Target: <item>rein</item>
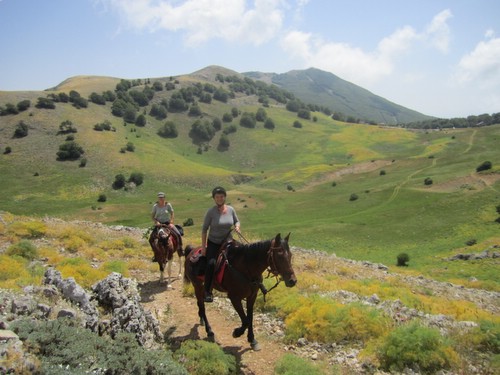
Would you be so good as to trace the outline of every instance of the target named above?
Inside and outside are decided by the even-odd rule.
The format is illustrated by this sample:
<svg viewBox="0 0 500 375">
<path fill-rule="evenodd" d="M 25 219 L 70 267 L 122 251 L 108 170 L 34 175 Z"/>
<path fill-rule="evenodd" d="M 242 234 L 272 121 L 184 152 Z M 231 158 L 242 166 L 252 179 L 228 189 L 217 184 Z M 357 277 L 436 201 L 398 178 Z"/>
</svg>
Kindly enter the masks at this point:
<svg viewBox="0 0 500 375">
<path fill-rule="evenodd" d="M 279 273 L 276 266 L 274 256 L 274 251 L 281 248 L 281 246 L 274 246 L 275 241 L 274 238 L 271 242 L 271 245 L 267 253 L 268 265 L 267 269 L 268 273 L 266 279 L 271 277 L 271 273 L 276 279 L 276 283 L 269 289 L 266 289 L 262 282 L 253 281 L 248 279 L 245 275 L 233 267 L 229 262 L 226 255 L 225 251 L 223 252 L 223 256 L 226 264 L 231 271 L 235 274 L 242 280 L 253 285 L 257 285 L 261 291 L 263 295 L 264 302 L 266 302 L 266 295 L 272 290 L 277 287 L 282 280 L 279 276 Z M 238 236 L 248 244 L 250 243 L 241 233 L 237 232 Z"/>
</svg>

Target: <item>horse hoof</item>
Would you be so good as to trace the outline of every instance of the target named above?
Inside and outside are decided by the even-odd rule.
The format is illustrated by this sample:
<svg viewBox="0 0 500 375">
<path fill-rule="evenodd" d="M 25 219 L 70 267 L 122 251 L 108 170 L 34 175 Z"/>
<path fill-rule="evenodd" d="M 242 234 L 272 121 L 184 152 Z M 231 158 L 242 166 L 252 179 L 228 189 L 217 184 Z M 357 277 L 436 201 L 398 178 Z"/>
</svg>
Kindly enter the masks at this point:
<svg viewBox="0 0 500 375">
<path fill-rule="evenodd" d="M 237 338 L 241 336 L 244 332 L 244 330 L 240 328 L 237 328 L 233 330 L 233 335 L 232 333 L 233 338 Z"/>
<path fill-rule="evenodd" d="M 251 343 L 251 347 L 253 351 L 260 351 L 260 347 L 259 343 L 255 340 Z"/>
<path fill-rule="evenodd" d="M 167 287 L 167 289 L 172 289 L 172 285 L 170 284 L 168 284 Z"/>
<path fill-rule="evenodd" d="M 209 332 L 207 335 L 207 338 L 209 342 L 215 342 L 215 336 L 213 332 Z"/>
</svg>

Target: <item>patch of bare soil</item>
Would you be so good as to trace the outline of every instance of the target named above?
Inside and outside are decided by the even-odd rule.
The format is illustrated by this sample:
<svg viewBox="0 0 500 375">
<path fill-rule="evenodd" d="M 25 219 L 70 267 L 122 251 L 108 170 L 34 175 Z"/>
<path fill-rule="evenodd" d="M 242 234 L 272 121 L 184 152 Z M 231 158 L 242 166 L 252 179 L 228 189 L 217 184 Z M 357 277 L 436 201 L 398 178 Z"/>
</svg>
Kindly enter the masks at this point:
<svg viewBox="0 0 500 375">
<path fill-rule="evenodd" d="M 146 271 L 141 271 L 130 276 L 137 278 L 140 287 L 143 306 L 155 314 L 165 335 L 166 340 L 174 351 L 178 349 L 184 340 L 208 340 L 204 326 L 199 324 L 198 310 L 195 296 L 183 296 L 183 280 L 178 278 L 171 278 L 171 288 L 167 289 L 166 284 L 159 284 L 159 273 L 150 273 Z M 226 304 L 224 294 L 215 292 L 215 299 L 213 303 L 206 304 L 207 317 L 215 334 L 215 341 L 225 352 L 236 356 L 240 369 L 240 374 L 247 375 L 273 375 L 275 362 L 281 358 L 285 351 L 282 345 L 267 334 L 254 318 L 254 332 L 260 345 L 261 351 L 253 351 L 246 339 L 246 334 L 238 338 L 232 338 L 233 329 L 240 326 L 240 320 L 221 306 Z M 173 270 L 178 270 L 178 265 L 173 263 Z"/>
</svg>

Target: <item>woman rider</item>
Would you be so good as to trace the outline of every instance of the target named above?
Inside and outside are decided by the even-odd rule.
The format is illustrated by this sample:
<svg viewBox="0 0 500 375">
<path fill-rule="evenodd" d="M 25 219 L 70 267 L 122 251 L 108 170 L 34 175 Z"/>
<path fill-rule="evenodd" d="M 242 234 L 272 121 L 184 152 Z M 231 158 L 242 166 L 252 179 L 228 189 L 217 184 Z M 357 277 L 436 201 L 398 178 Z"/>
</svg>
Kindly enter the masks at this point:
<svg viewBox="0 0 500 375">
<path fill-rule="evenodd" d="M 231 230 L 233 226 L 236 232 L 240 233 L 240 223 L 234 208 L 225 204 L 226 196 L 226 190 L 220 186 L 213 189 L 212 195 L 215 205 L 206 212 L 202 228 L 202 253 L 207 257 L 207 267 L 205 275 L 205 302 L 212 302 L 213 298 L 211 290 L 217 257 L 224 242 L 232 239 L 231 234 Z"/>
<path fill-rule="evenodd" d="M 182 239 L 181 234 L 177 228 L 174 224 L 174 210 L 171 204 L 167 200 L 166 202 L 165 193 L 159 192 L 157 196 L 159 200 L 153 205 L 151 213 L 152 219 L 154 223 L 155 227 L 150 236 L 149 243 L 154 250 L 153 243 L 157 232 L 161 225 L 167 225 L 171 230 L 176 238 L 177 248 L 182 251 Z"/>
</svg>

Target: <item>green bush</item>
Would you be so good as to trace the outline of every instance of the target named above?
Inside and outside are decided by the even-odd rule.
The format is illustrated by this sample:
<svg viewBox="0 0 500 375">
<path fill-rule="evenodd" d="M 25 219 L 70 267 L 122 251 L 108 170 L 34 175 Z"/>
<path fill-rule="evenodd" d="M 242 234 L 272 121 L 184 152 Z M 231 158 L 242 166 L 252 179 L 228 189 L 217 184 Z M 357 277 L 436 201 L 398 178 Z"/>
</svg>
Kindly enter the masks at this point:
<svg viewBox="0 0 500 375">
<path fill-rule="evenodd" d="M 26 349 L 37 356 L 41 361 L 41 373 L 54 375 L 63 374 L 83 374 L 92 373 L 97 369 L 106 369 L 105 373 L 110 375 L 133 374 L 166 374 L 182 375 L 187 374 L 186 370 L 172 358 L 171 352 L 164 350 L 146 350 L 138 344 L 133 334 L 127 333 L 119 333 L 114 340 L 99 336 L 86 329 L 80 327 L 78 322 L 67 319 L 60 319 L 53 321 L 40 321 L 24 320 L 15 322 L 10 325 L 23 342 Z"/>
<path fill-rule="evenodd" d="M 199 340 L 190 340 L 183 342 L 179 350 L 175 352 L 175 356 L 178 358 L 179 362 L 184 363 L 189 373 L 199 375 L 210 375 L 215 374 L 219 375 L 232 374 L 236 374 L 237 372 L 236 360 L 234 356 L 224 353 L 223 351 L 217 344 Z"/>
<path fill-rule="evenodd" d="M 38 256 L 38 251 L 35 245 L 31 241 L 27 240 L 22 240 L 17 243 L 12 245 L 7 249 L 6 254 L 10 256 L 19 256 L 26 259 L 31 260 L 35 260 Z"/>
<path fill-rule="evenodd" d="M 100 194 L 97 200 L 99 202 L 106 202 L 107 200 L 107 196 L 104 194 Z"/>
<path fill-rule="evenodd" d="M 305 359 L 299 357 L 292 354 L 286 354 L 276 363 L 274 371 L 276 375 L 322 375 L 323 373 L 320 368 L 316 365 L 310 362 Z"/>
<path fill-rule="evenodd" d="M 377 356 L 381 364 L 382 369 L 392 371 L 402 371 L 406 368 L 414 369 L 424 373 L 432 373 L 442 369 L 449 369 L 455 363 L 457 363 L 458 355 L 448 343 L 441 336 L 438 329 L 421 326 L 415 322 L 408 325 L 397 328 L 388 335 L 377 352 Z"/>
<path fill-rule="evenodd" d="M 409 259 L 410 259 L 408 254 L 406 253 L 400 253 L 397 257 L 397 266 L 401 266 L 400 267 L 404 266 L 408 266 Z"/>
<path fill-rule="evenodd" d="M 489 161 L 484 161 L 483 163 L 476 168 L 476 172 L 478 172 L 488 170 L 492 168 L 492 163 Z"/>
</svg>

